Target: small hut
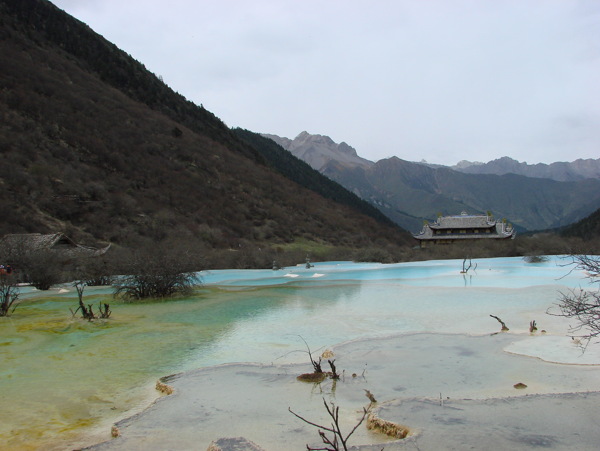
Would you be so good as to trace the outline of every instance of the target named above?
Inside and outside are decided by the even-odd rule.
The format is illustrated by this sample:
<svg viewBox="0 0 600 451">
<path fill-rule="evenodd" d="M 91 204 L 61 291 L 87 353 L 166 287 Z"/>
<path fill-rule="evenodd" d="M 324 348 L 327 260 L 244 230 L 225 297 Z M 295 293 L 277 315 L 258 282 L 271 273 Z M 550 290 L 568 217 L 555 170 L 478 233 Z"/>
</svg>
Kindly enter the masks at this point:
<svg viewBox="0 0 600 451">
<path fill-rule="evenodd" d="M 62 233 L 43 234 L 39 233 L 30 233 L 28 234 L 10 234 L 6 235 L 0 239 L 0 251 L 6 255 L 22 254 L 41 251 L 49 251 L 54 252 L 60 256 L 68 259 L 84 257 L 96 257 L 105 254 L 110 247 L 110 245 L 100 248 L 91 247 L 78 244 Z"/>
</svg>

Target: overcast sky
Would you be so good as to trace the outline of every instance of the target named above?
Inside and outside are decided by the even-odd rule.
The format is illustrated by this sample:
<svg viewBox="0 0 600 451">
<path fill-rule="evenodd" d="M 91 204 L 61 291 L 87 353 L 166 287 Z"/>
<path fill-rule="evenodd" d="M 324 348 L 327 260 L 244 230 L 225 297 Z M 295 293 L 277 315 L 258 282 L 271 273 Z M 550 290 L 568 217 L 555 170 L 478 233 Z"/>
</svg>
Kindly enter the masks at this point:
<svg viewBox="0 0 600 451">
<path fill-rule="evenodd" d="M 488 161 L 505 156 L 530 163 L 574 160 L 578 158 L 600 158 L 600 1 L 588 0 L 210 0 L 53 0 L 54 4 L 84 22 L 160 76 L 170 87 L 216 114 L 226 125 L 293 138 L 302 131 L 330 136 L 335 142 L 346 141 L 362 156 L 374 161 L 394 155 L 407 160 L 454 165 L 459 160 Z"/>
</svg>

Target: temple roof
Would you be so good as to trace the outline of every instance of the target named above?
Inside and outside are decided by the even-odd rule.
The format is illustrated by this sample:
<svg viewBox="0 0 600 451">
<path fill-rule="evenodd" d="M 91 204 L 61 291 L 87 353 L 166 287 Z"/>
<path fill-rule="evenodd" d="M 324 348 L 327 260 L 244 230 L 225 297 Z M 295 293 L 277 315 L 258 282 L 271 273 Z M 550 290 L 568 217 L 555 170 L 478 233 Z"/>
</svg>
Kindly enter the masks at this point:
<svg viewBox="0 0 600 451">
<path fill-rule="evenodd" d="M 437 221 L 431 224 L 426 223 L 421 232 L 413 236 L 419 241 L 426 240 L 433 240 L 437 241 L 483 239 L 495 239 L 514 238 L 515 234 L 515 229 L 504 221 L 498 221 L 487 215 L 469 215 L 463 212 L 461 215 L 438 217 Z"/>
<path fill-rule="evenodd" d="M 496 221 L 485 215 L 464 215 L 460 215 L 439 217 L 437 222 L 430 224 L 429 226 L 434 229 L 443 229 L 466 228 L 488 228 L 493 227 L 496 223 Z"/>
</svg>

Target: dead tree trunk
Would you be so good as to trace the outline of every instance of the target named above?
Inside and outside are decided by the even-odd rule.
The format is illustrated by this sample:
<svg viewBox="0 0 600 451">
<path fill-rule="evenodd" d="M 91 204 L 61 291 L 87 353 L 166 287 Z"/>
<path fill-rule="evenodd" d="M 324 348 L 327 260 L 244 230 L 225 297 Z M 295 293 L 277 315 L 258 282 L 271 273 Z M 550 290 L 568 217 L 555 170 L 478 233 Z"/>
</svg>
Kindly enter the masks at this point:
<svg viewBox="0 0 600 451">
<path fill-rule="evenodd" d="M 496 319 L 501 325 L 502 326 L 501 330 L 504 331 L 508 331 L 509 329 L 506 325 L 499 317 L 492 315 L 490 315 L 491 317 Z"/>
</svg>

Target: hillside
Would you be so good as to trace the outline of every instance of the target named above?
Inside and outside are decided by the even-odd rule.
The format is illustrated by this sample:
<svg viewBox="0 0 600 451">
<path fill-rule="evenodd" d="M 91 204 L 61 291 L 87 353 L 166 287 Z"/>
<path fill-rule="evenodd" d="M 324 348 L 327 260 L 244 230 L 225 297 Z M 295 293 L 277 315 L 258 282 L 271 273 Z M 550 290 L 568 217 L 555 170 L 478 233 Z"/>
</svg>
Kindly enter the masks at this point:
<svg viewBox="0 0 600 451">
<path fill-rule="evenodd" d="M 411 245 L 410 236 L 347 192 L 341 197 L 339 185 L 322 188 L 319 193 L 302 184 L 302 179 L 290 180 L 257 149 L 227 127 L 211 113 L 174 92 L 139 63 L 81 23 L 44 0 L 0 1 L 0 50 L 2 57 L 0 104 L 0 149 L 4 161 L 0 171 L 0 204 L 4 213 L 0 225 L 0 233 L 62 231 L 78 241 L 92 243 L 99 240 L 126 246 L 137 246 L 172 239 L 186 240 L 190 245 L 225 248 L 282 244 L 300 240 L 351 247 Z M 343 197 L 344 205 L 331 200 Z M 312 180 L 308 166 L 306 180 Z"/>
<path fill-rule="evenodd" d="M 600 208 L 587 217 L 577 222 L 566 227 L 560 231 L 560 235 L 567 237 L 578 237 L 587 240 L 600 240 Z"/>
</svg>

